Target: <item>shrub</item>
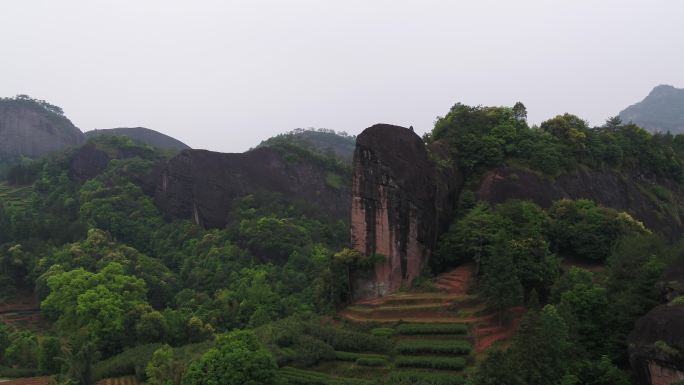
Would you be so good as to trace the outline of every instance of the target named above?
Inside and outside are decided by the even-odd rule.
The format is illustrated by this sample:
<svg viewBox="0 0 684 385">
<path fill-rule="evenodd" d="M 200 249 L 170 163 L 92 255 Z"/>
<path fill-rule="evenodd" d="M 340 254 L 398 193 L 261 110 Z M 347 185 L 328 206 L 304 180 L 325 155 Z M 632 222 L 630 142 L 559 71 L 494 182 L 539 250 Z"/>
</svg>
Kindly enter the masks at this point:
<svg viewBox="0 0 684 385">
<path fill-rule="evenodd" d="M 428 353 L 449 354 L 468 354 L 472 350 L 472 346 L 468 341 L 460 340 L 402 340 L 397 345 L 397 351 L 401 353 L 416 354 Z"/>
<path fill-rule="evenodd" d="M 368 334 L 344 330 L 328 326 L 311 325 L 307 334 L 320 339 L 330 345 L 336 350 L 356 352 L 366 351 L 377 352 L 388 352 L 392 347 L 393 343 L 386 338 L 373 336 Z"/>
<path fill-rule="evenodd" d="M 150 360 L 154 352 L 162 346 L 161 344 L 150 344 L 142 345 L 126 350 L 120 354 L 114 356 L 102 361 L 95 363 L 93 367 L 93 378 L 96 380 L 113 377 L 120 377 L 130 375 L 135 375 L 137 366 L 144 368 Z"/>
<path fill-rule="evenodd" d="M 395 365 L 398 367 L 407 367 L 420 368 L 435 369 L 456 370 L 460 370 L 464 368 L 466 364 L 465 358 L 459 357 L 450 357 L 428 356 L 399 356 L 395 361 Z"/>
<path fill-rule="evenodd" d="M 302 366 L 311 366 L 323 361 L 327 361 L 335 359 L 336 355 L 335 351 L 331 346 L 320 340 L 309 336 L 300 336 L 292 347 L 293 352 L 294 354 L 290 357 L 295 364 Z"/>
<path fill-rule="evenodd" d="M 461 385 L 465 383 L 465 379 L 461 376 L 457 375 L 442 373 L 436 373 L 416 371 L 396 371 L 389 376 L 386 382 L 387 384 L 398 385 Z"/>
<path fill-rule="evenodd" d="M 283 367 L 277 373 L 276 380 L 276 384 L 281 385 L 370 385 L 373 384 L 369 381 L 358 379 L 333 377 L 323 373 L 298 369 L 290 367 Z"/>
<path fill-rule="evenodd" d="M 356 360 L 356 364 L 362 366 L 377 367 L 381 367 L 389 365 L 387 360 L 383 358 L 362 357 Z"/>
<path fill-rule="evenodd" d="M 353 352 L 335 351 L 335 359 L 339 361 L 343 361 L 354 362 L 361 358 L 365 358 L 380 359 L 386 360 L 387 357 L 383 355 L 377 354 L 357 353 Z"/>
<path fill-rule="evenodd" d="M 446 335 L 457 334 L 468 334 L 468 327 L 464 324 L 453 324 L 402 324 L 397 326 L 396 329 L 397 333 L 406 335 L 417 334 L 431 334 L 435 335 L 442 334 Z"/>
<path fill-rule="evenodd" d="M 395 334 L 395 330 L 391 328 L 381 327 L 379 328 L 375 328 L 371 330 L 371 334 L 374 336 L 379 337 L 390 337 L 394 335 Z"/>
</svg>

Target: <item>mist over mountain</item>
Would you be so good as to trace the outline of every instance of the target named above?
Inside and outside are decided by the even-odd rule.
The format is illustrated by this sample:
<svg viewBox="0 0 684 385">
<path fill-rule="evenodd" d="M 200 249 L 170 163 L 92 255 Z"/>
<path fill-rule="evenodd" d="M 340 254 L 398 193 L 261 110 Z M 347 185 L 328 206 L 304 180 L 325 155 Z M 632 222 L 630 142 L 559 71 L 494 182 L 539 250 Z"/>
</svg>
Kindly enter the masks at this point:
<svg viewBox="0 0 684 385">
<path fill-rule="evenodd" d="M 669 85 L 659 85 L 653 89 L 645 99 L 628 107 L 619 113 L 619 117 L 626 123 L 631 122 L 652 132 L 663 132 L 680 133 L 684 132 L 684 89 L 679 89 Z"/>
</svg>

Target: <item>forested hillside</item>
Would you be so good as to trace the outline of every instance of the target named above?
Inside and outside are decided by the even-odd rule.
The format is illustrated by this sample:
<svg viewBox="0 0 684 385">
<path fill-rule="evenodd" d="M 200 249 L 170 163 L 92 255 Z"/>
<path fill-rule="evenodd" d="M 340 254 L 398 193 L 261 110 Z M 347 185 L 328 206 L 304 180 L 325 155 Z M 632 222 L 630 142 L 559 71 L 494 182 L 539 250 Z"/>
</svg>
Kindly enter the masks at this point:
<svg viewBox="0 0 684 385">
<path fill-rule="evenodd" d="M 14 162 L 0 188 L 0 377 L 53 376 L 54 383 L 90 385 L 98 381 L 158 384 L 268 384 L 289 385 L 330 384 L 474 384 L 544 385 L 653 383 L 651 366 L 673 378 L 682 374 L 680 333 L 665 333 L 653 325 L 652 307 L 676 319 L 682 307 L 679 266 L 684 251 L 680 238 L 683 227 L 684 135 L 653 133 L 615 118 L 596 128 L 574 115 L 563 114 L 530 128 L 522 103 L 511 107 L 474 107 L 457 104 L 421 139 L 408 129 L 387 125 L 369 129 L 372 134 L 394 136 L 374 141 L 361 134 L 352 166 L 345 156 L 351 138 L 345 135 L 323 143 L 305 141 L 303 131 L 282 135 L 242 155 L 188 150 L 176 156 L 121 136 L 92 137 L 85 145 L 43 158 Z M 417 277 L 401 276 L 397 288 L 380 286 L 387 266 L 416 271 Z M 368 200 L 361 216 L 353 214 L 351 200 Z M 350 242 L 350 225 L 362 237 L 375 243 Z M 409 247 L 377 249 L 385 241 Z M 397 155 L 395 141 L 411 149 Z M 359 281 L 371 288 L 360 298 Z M 650 332 L 636 335 L 635 323 Z M 374 169 L 350 170 L 365 164 Z"/>
</svg>

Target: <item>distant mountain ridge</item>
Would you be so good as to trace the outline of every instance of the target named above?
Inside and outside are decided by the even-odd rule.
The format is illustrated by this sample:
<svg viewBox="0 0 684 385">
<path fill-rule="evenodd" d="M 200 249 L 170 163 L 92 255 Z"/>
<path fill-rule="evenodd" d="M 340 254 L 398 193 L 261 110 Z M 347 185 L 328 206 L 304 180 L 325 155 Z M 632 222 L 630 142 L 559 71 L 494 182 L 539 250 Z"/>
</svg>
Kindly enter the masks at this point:
<svg viewBox="0 0 684 385">
<path fill-rule="evenodd" d="M 627 123 L 631 122 L 652 132 L 659 132 L 684 133 L 684 89 L 679 89 L 669 85 L 659 85 L 653 89 L 645 99 L 640 102 L 630 106 L 620 112 L 619 116 L 623 122 Z"/>
<path fill-rule="evenodd" d="M 80 145 L 86 140 L 85 136 L 63 113 L 62 109 L 42 100 L 34 99 L 26 95 L 19 95 L 13 98 L 0 98 L 0 160 L 11 161 L 23 157 L 38 158 L 53 152 L 61 151 L 69 147 Z"/>
<path fill-rule="evenodd" d="M 303 129 L 299 128 L 289 132 L 272 137 L 261 142 L 257 147 L 272 147 L 281 144 L 286 144 L 304 147 L 310 150 L 326 155 L 332 155 L 345 161 L 351 163 L 356 144 L 356 138 L 344 132 L 338 132 L 328 129 Z"/>
<path fill-rule="evenodd" d="M 172 137 L 151 129 L 143 127 L 120 127 L 122 128 L 101 129 L 97 129 L 84 133 L 89 138 L 100 136 L 110 136 L 119 135 L 128 137 L 135 141 L 155 147 L 160 149 L 180 151 L 186 149 L 190 149 L 190 147 L 184 143 Z"/>
</svg>

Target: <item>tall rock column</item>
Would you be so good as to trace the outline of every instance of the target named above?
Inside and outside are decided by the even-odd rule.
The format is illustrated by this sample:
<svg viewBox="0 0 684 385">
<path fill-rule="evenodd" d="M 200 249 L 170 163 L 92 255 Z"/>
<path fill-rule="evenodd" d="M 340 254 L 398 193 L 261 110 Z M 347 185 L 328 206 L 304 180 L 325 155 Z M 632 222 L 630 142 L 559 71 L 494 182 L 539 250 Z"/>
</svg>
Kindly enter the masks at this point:
<svg viewBox="0 0 684 385">
<path fill-rule="evenodd" d="M 378 124 L 366 129 L 358 136 L 353 165 L 351 235 L 352 247 L 365 255 L 381 254 L 385 259 L 378 263 L 372 271 L 355 271 L 353 287 L 354 297 L 359 298 L 385 295 L 396 291 L 403 285 L 409 286 L 414 278 L 418 276 L 428 259 L 436 241 L 438 190 L 435 178 L 436 173 L 423 142 L 412 130 L 397 126 Z"/>
</svg>

